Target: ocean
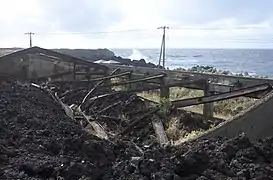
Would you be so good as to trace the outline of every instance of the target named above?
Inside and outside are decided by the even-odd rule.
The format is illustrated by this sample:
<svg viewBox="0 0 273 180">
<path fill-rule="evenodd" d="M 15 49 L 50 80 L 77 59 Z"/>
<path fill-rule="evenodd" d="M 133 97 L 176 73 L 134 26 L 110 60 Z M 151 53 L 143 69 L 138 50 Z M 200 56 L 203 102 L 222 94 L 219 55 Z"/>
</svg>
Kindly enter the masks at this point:
<svg viewBox="0 0 273 180">
<path fill-rule="evenodd" d="M 273 78 L 273 50 L 267 49 L 166 49 L 166 66 L 170 69 L 174 69 L 179 67 L 186 68 L 190 68 L 197 65 L 209 66 L 213 66 L 219 70 L 227 70 L 233 73 L 247 73 L 254 76 L 268 76 L 269 78 Z M 144 59 L 148 62 L 158 64 L 159 57 L 160 51 L 159 49 L 110 49 L 117 55 L 125 58 L 136 59 L 134 60 Z"/>
</svg>

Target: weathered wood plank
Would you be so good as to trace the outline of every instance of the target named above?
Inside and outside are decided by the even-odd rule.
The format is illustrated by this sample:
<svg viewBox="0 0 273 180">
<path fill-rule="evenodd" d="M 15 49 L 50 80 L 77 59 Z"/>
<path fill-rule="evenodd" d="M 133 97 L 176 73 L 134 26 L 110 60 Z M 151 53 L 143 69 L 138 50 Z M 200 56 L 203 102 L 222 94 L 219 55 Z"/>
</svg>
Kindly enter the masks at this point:
<svg viewBox="0 0 273 180">
<path fill-rule="evenodd" d="M 150 80 L 155 79 L 161 78 L 164 77 L 164 74 L 158 74 L 160 75 L 151 76 L 140 79 L 133 80 L 129 81 L 114 83 L 109 84 L 109 86 L 117 86 L 131 84 L 141 82 Z"/>
<path fill-rule="evenodd" d="M 248 77 L 234 76 L 219 75 L 215 74 L 199 73 L 183 71 L 167 70 L 157 69 L 153 68 L 137 67 L 122 66 L 114 65 L 107 65 L 110 69 L 115 67 L 116 68 L 120 68 L 122 72 L 123 71 L 128 71 L 128 70 L 132 71 L 132 75 L 136 74 L 137 76 L 146 74 L 145 75 L 149 74 L 150 75 L 160 73 L 166 73 L 169 79 L 168 83 L 171 83 L 175 81 L 188 80 L 202 80 L 200 79 L 212 81 L 210 85 L 210 91 L 212 92 L 221 93 L 230 92 L 233 90 L 256 85 L 260 84 L 264 84 L 267 83 L 273 85 L 273 80 L 271 79 L 252 78 Z M 198 85 L 194 84 L 185 84 L 187 85 L 182 85 L 182 87 L 199 90 L 203 90 L 203 86 Z M 258 98 L 259 98 L 263 96 L 263 94 L 259 94 L 255 95 L 248 95 L 245 97 Z M 215 80 L 219 81 L 217 82 L 219 83 L 214 83 Z"/>
<path fill-rule="evenodd" d="M 113 78 L 121 77 L 122 76 L 126 76 L 132 72 L 127 72 L 129 71 L 118 74 L 112 75 L 107 74 L 109 75 L 104 77 L 99 78 L 95 78 L 90 80 L 91 81 L 103 81 L 101 80 L 105 81 L 103 80 L 109 80 Z M 113 69 L 114 72 L 116 69 Z"/>
<path fill-rule="evenodd" d="M 162 146 L 166 145 L 169 141 L 168 140 L 166 133 L 164 129 L 164 127 L 161 121 L 159 120 L 152 120 L 153 129 L 155 130 L 155 133 L 160 144 Z"/>
<path fill-rule="evenodd" d="M 76 75 L 88 75 L 86 76 L 91 75 L 99 75 L 103 76 L 106 74 L 102 72 L 75 72 Z"/>
<path fill-rule="evenodd" d="M 271 79 L 254 78 L 250 77 L 233 76 L 223 75 L 205 73 L 191 72 L 187 71 L 175 70 L 166 70 L 153 68 L 137 67 L 122 66 L 116 65 L 106 65 L 107 67 L 112 68 L 120 68 L 123 70 L 130 70 L 134 72 L 135 73 L 144 73 L 142 74 L 149 73 L 160 73 L 164 72 L 169 76 L 167 77 L 178 78 L 191 78 L 195 76 L 196 77 L 211 80 L 215 80 L 215 79 L 221 82 L 223 82 L 222 84 L 230 82 L 235 83 L 239 81 L 243 86 L 248 85 L 250 86 L 260 84 L 268 83 L 273 85 L 273 80 Z"/>
<path fill-rule="evenodd" d="M 272 86 L 267 84 L 263 84 L 265 85 L 259 85 L 246 88 L 230 92 L 208 96 L 199 97 L 195 98 L 192 98 L 181 100 L 172 101 L 172 104 L 177 107 L 184 107 L 188 106 L 201 104 L 219 101 L 228 99 L 238 97 L 249 94 L 261 91 L 265 91 L 269 92 L 272 90 Z"/>
</svg>

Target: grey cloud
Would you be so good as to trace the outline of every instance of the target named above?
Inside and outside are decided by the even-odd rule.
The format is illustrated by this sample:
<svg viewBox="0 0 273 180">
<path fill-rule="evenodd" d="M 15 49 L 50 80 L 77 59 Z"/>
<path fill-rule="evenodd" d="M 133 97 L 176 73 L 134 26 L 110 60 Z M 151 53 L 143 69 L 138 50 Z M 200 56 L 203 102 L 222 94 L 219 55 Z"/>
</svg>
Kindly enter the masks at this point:
<svg viewBox="0 0 273 180">
<path fill-rule="evenodd" d="M 75 0 L 48 0 L 42 2 L 43 8 L 45 12 L 45 18 L 50 20 L 59 22 L 60 28 L 66 31 L 99 31 L 104 29 L 111 24 L 116 23 L 120 21 L 122 17 L 121 15 L 114 7 L 112 8 L 107 7 L 109 3 L 113 4 L 113 2 L 109 0 L 101 1 Z"/>
<path fill-rule="evenodd" d="M 236 18 L 240 24 L 258 23 L 267 19 L 271 14 L 273 5 L 273 1 L 269 0 L 259 1 L 261 0 L 247 0 L 249 1 L 241 0 L 193 0 L 189 1 L 184 7 L 182 1 L 178 0 L 173 0 L 168 6 L 166 10 L 170 12 L 168 15 L 171 19 L 179 21 L 184 24 L 205 24 L 210 22 L 228 18 Z"/>
</svg>

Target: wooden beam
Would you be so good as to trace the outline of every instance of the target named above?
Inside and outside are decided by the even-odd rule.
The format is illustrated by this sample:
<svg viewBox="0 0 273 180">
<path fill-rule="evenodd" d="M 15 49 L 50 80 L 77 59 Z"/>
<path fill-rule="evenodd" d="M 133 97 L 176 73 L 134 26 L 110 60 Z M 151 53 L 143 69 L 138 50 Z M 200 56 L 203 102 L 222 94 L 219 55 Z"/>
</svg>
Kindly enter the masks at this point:
<svg viewBox="0 0 273 180">
<path fill-rule="evenodd" d="M 166 70 L 153 68 L 137 67 L 122 66 L 110 64 L 105 66 L 112 68 L 119 68 L 123 70 L 130 70 L 136 73 L 144 74 L 148 72 L 151 73 L 162 73 L 162 72 L 166 73 L 169 77 L 173 78 L 182 79 L 188 78 L 190 79 L 194 77 L 196 78 L 200 78 L 210 80 L 217 80 L 221 82 L 223 82 L 227 81 L 233 83 L 235 83 L 239 81 L 243 86 L 244 88 L 247 84 L 249 86 L 267 83 L 273 85 L 273 80 L 271 79 L 254 78 L 250 77 L 232 76 L 214 74 L 204 73 L 193 72 L 178 70 Z"/>
<path fill-rule="evenodd" d="M 147 75 L 151 76 L 156 74 L 160 74 L 162 73 L 167 74 L 168 77 L 174 78 L 182 80 L 185 80 L 189 79 L 189 75 L 185 76 L 182 77 L 182 76 L 178 78 L 179 77 L 174 76 L 173 73 L 170 73 L 171 71 L 170 72 L 165 70 L 159 69 L 150 68 L 138 67 L 123 66 L 117 65 L 106 65 L 107 67 L 111 69 L 114 68 L 118 68 L 123 71 L 132 71 L 132 73 L 138 74 L 142 74 L 147 76 Z"/>
<path fill-rule="evenodd" d="M 156 108 L 152 109 L 148 112 L 144 114 L 140 117 L 139 117 L 134 120 L 132 120 L 132 122 L 122 130 L 119 134 L 121 135 L 125 135 L 129 132 L 132 131 L 133 128 L 139 125 L 140 122 L 145 120 L 147 118 L 152 115 L 158 111 L 159 111 L 159 108 Z"/>
<path fill-rule="evenodd" d="M 245 95 L 250 94 L 257 92 L 262 92 L 266 91 L 268 92 L 272 91 L 272 86 L 267 84 L 262 84 L 264 85 L 259 85 L 246 88 L 230 92 L 219 94 L 215 94 L 210 96 L 206 96 L 194 98 L 192 98 L 181 100 L 172 101 L 172 104 L 176 107 L 183 107 L 201 104 L 219 101 L 233 98 L 238 97 Z"/>
<path fill-rule="evenodd" d="M 86 94 L 81 103 L 79 107 L 79 109 L 82 105 L 83 104 L 86 102 L 89 97 L 96 89 L 98 87 L 105 81 L 102 80 L 100 81 Z M 119 69 L 115 69 L 115 70 L 111 72 L 110 76 L 114 75 L 118 70 Z"/>
<path fill-rule="evenodd" d="M 57 91 L 54 95 L 55 98 L 59 103 L 61 105 L 67 116 L 74 120 L 74 113 L 70 106 L 67 105 L 63 103 L 60 99 L 57 94 Z"/>
<path fill-rule="evenodd" d="M 103 81 L 101 80 L 105 81 L 103 80 L 109 80 L 113 78 L 124 76 L 125 76 L 131 73 L 132 72 L 126 72 L 122 73 L 113 75 L 109 75 L 104 77 L 92 79 L 89 81 Z"/>
<path fill-rule="evenodd" d="M 230 92 L 237 89 L 248 87 L 260 84 L 269 84 L 273 85 L 273 80 L 271 79 L 252 78 L 248 77 L 233 76 L 219 75 L 215 74 L 201 73 L 190 72 L 186 71 L 170 70 L 157 69 L 153 68 L 137 67 L 122 66 L 116 65 L 105 65 L 109 68 L 120 68 L 122 72 L 123 71 L 132 71 L 133 74 L 141 75 L 147 74 L 151 75 L 155 74 L 162 73 L 162 72 L 167 74 L 169 79 L 173 81 L 188 80 L 192 80 L 194 81 L 199 79 L 208 80 L 212 81 L 210 87 L 211 92 L 220 93 Z M 187 85 L 182 85 L 182 87 L 199 90 L 203 90 L 203 86 L 197 86 L 194 84 L 185 84 Z M 246 95 L 246 97 L 256 98 L 260 98 L 264 95 L 259 93 L 257 95 L 255 94 Z M 213 83 L 214 79 L 220 81 L 220 83 Z M 236 86 L 237 84 L 241 84 L 241 88 L 240 86 Z M 230 84 L 223 84 L 223 82 L 228 83 Z"/>
<path fill-rule="evenodd" d="M 88 87 L 90 85 L 94 84 L 94 82 L 85 81 L 75 80 L 76 81 L 70 80 L 72 81 L 54 81 L 50 82 L 50 84 L 55 85 L 62 86 L 67 84 L 75 86 L 81 86 Z"/>
<path fill-rule="evenodd" d="M 99 75 L 103 76 L 106 74 L 103 72 L 92 72 L 88 71 L 90 72 L 75 72 L 76 75 L 84 75 L 88 76 L 93 75 Z"/>
<path fill-rule="evenodd" d="M 110 86 L 117 86 L 129 84 L 141 82 L 146 81 L 153 79 L 160 78 L 164 77 L 164 74 L 159 74 L 161 75 L 157 75 L 144 78 L 135 80 L 127 81 L 125 82 L 111 83 Z"/>
<path fill-rule="evenodd" d="M 210 86 L 210 92 L 211 94 L 220 93 L 233 92 L 231 91 L 242 89 L 231 85 L 212 84 L 208 85 Z M 265 95 L 264 92 L 259 92 L 251 94 L 250 94 L 243 96 L 245 97 L 258 99 L 262 98 Z M 245 88 L 250 87 L 248 86 L 246 87 L 242 87 Z"/>
<path fill-rule="evenodd" d="M 156 119 L 152 120 L 153 129 L 154 129 L 156 135 L 160 145 L 162 146 L 160 147 L 162 147 L 167 144 L 168 144 L 169 141 L 168 140 L 163 124 L 161 120 L 159 119 Z"/>
<path fill-rule="evenodd" d="M 134 92 L 138 92 L 147 91 L 154 90 L 162 88 L 162 86 L 160 88 L 160 85 L 148 85 L 150 86 L 135 88 L 130 90 L 122 91 L 118 91 L 121 92 L 130 92 L 130 93 Z M 182 86 L 186 84 L 195 83 L 192 81 L 188 82 L 178 82 L 170 84 L 167 84 L 164 86 L 163 87 L 170 87 L 168 88 L 173 87 Z"/>
</svg>

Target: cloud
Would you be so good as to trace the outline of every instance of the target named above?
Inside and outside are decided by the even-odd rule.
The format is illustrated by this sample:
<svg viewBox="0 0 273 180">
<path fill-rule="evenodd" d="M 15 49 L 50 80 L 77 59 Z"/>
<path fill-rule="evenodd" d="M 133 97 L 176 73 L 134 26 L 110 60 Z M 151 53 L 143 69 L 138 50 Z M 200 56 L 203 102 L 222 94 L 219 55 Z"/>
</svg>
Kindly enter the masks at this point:
<svg viewBox="0 0 273 180">
<path fill-rule="evenodd" d="M 167 41 L 169 47 L 238 47 L 273 47 L 271 40 L 273 36 L 272 30 L 273 20 L 271 10 L 273 3 L 271 0 L 266 0 L 262 3 L 258 0 L 249 0 L 248 2 L 235 0 L 163 0 L 80 0 L 46 0 L 1 0 L 0 23 L 1 23 L 0 34 L 0 47 L 6 47 L 15 46 L 28 47 L 28 38 L 24 33 L 30 31 L 35 32 L 33 40 L 33 44 L 48 48 L 59 48 L 63 47 L 70 48 L 126 47 L 131 48 L 160 47 L 162 30 L 157 30 L 158 26 L 167 25 L 171 27 L 167 32 Z M 145 29 L 145 31 L 124 31 L 133 29 Z M 113 33 L 91 33 L 104 31 Z M 83 32 L 81 35 L 75 32 Z"/>
<path fill-rule="evenodd" d="M 92 31 L 96 30 L 96 31 L 104 29 L 112 23 L 120 21 L 121 16 L 115 5 L 112 1 L 108 0 L 98 1 L 82 0 L 78 1 L 72 0 L 49 0 L 40 2 L 43 8 L 44 14 L 44 19 L 49 19 L 53 21 L 58 22 L 60 29 L 67 31 L 77 31 L 81 32 L 86 31 Z"/>
</svg>

